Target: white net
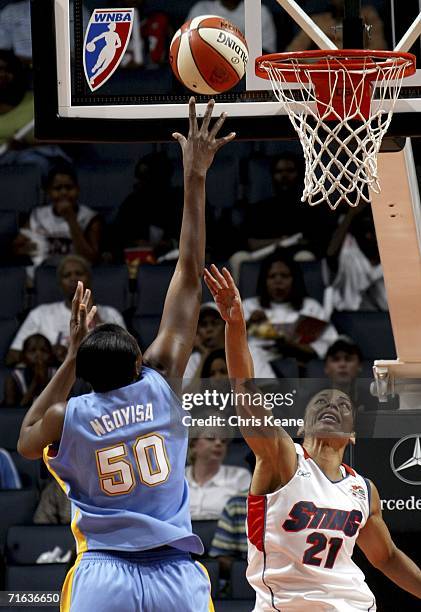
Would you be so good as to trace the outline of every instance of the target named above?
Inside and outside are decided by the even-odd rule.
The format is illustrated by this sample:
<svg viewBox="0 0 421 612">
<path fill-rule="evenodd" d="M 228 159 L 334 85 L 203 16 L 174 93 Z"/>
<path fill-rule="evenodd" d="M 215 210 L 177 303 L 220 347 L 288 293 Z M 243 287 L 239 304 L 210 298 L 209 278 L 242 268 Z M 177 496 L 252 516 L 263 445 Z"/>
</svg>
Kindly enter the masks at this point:
<svg viewBox="0 0 421 612">
<path fill-rule="evenodd" d="M 265 69 L 271 82 L 276 98 L 285 108 L 302 144 L 305 160 L 305 182 L 302 200 L 313 206 L 326 201 L 333 210 L 342 202 L 356 207 L 361 200 L 370 202 L 369 188 L 378 193 L 380 189 L 377 171 L 377 158 L 383 138 L 389 126 L 409 60 L 392 57 L 382 63 L 374 62 L 372 58 L 360 59 L 358 70 L 350 67 L 341 57 L 326 56 L 324 65 L 319 69 L 308 63 L 304 66 L 296 57 L 284 60 L 281 68 L 269 62 L 262 62 L 261 67 Z M 321 99 L 315 80 L 319 83 L 324 79 L 325 99 Z M 369 109 L 367 119 L 361 111 L 362 107 L 367 104 L 367 91 L 369 96 Z M 377 82 L 373 87 L 364 80 L 368 77 Z M 289 81 L 294 74 L 294 83 Z"/>
</svg>

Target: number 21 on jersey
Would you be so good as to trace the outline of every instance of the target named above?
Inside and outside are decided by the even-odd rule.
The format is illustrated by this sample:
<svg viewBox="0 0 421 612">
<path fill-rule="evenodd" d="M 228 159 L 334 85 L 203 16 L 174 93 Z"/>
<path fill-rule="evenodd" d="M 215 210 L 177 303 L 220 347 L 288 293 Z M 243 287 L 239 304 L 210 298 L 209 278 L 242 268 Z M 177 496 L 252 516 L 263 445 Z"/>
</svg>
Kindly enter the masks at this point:
<svg viewBox="0 0 421 612">
<path fill-rule="evenodd" d="M 101 490 L 110 496 L 129 494 L 137 484 L 133 465 L 127 458 L 127 447 L 125 443 L 120 443 L 113 446 L 95 451 Z M 137 438 L 133 446 L 133 451 L 137 466 L 137 470 L 141 483 L 147 486 L 155 486 L 161 484 L 167 480 L 171 470 L 165 447 L 164 437 L 157 433 L 153 433 Z"/>
</svg>

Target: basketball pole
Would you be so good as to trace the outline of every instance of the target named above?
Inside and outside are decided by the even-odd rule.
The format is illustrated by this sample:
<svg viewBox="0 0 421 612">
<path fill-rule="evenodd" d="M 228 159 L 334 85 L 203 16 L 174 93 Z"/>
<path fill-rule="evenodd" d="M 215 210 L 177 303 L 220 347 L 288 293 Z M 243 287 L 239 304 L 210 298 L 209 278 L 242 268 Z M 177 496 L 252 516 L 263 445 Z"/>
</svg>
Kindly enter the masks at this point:
<svg viewBox="0 0 421 612">
<path fill-rule="evenodd" d="M 344 0 L 344 7 L 343 32 L 343 49 L 364 49 L 364 25 L 363 20 L 361 17 L 361 0 Z"/>
<path fill-rule="evenodd" d="M 402 383 L 402 379 L 421 379 L 421 311 L 417 306 L 421 301 L 421 204 L 415 167 L 410 140 L 408 138 L 404 150 L 397 152 L 379 154 L 378 163 L 379 178 L 382 188 L 380 193 L 371 192 L 371 205 L 386 289 L 390 316 L 397 355 L 397 360 L 375 360 L 373 370 L 379 399 L 384 402 L 389 394 Z"/>
<path fill-rule="evenodd" d="M 421 297 L 421 207 L 418 183 L 410 139 L 407 139 L 404 149 L 397 153 L 379 153 L 379 177 L 382 187 L 382 193 L 371 193 L 372 209 L 389 306 L 389 310 L 397 355 L 397 360 L 375 360 L 373 368 L 375 381 L 376 393 L 380 401 L 387 401 L 387 395 L 396 392 L 403 393 L 412 386 L 405 382 L 409 379 L 421 379 L 421 315 L 416 307 Z M 421 33 L 421 12 L 396 46 L 395 51 L 408 52 Z"/>
<path fill-rule="evenodd" d="M 419 13 L 417 17 L 404 35 L 395 47 L 394 51 L 408 52 L 417 39 L 421 34 L 421 13 Z"/>
</svg>

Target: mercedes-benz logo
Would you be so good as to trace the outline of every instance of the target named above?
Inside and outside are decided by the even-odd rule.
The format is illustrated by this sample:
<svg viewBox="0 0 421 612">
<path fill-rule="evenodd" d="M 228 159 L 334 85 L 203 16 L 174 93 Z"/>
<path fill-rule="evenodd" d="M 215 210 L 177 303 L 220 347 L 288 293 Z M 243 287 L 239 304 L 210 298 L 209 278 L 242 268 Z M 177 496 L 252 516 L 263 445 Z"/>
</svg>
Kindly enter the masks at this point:
<svg viewBox="0 0 421 612">
<path fill-rule="evenodd" d="M 395 476 L 405 483 L 413 485 L 421 485 L 421 434 L 412 434 L 403 438 L 396 443 L 392 449 L 390 456 L 390 462 L 391 468 Z M 407 478 L 401 474 L 407 469 L 416 467 L 418 467 L 419 478 L 417 480 Z M 398 449 L 399 449 L 398 455 L 396 456 Z"/>
</svg>

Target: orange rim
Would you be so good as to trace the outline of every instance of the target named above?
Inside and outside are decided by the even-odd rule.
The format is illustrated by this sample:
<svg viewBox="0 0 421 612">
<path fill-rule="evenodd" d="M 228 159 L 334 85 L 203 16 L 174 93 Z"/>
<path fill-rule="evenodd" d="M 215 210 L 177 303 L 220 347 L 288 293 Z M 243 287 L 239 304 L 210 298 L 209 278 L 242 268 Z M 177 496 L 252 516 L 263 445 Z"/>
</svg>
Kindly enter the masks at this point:
<svg viewBox="0 0 421 612">
<path fill-rule="evenodd" d="M 375 79 L 377 73 L 384 69 L 403 66 L 404 70 L 403 78 L 411 76 L 416 73 L 416 57 L 411 53 L 388 51 L 366 50 L 344 50 L 323 50 L 286 52 L 263 55 L 255 59 L 255 74 L 261 78 L 270 79 L 267 69 L 268 66 L 283 73 L 286 80 L 291 81 L 297 81 L 296 75 L 304 73 L 308 74 L 312 72 L 323 73 L 346 69 L 350 72 L 368 71 L 365 77 L 369 80 Z M 373 62 L 368 64 L 368 59 Z M 293 64 L 291 60 L 296 60 Z"/>
</svg>

